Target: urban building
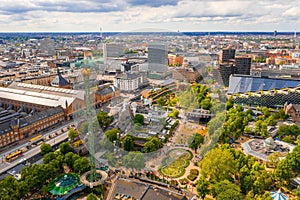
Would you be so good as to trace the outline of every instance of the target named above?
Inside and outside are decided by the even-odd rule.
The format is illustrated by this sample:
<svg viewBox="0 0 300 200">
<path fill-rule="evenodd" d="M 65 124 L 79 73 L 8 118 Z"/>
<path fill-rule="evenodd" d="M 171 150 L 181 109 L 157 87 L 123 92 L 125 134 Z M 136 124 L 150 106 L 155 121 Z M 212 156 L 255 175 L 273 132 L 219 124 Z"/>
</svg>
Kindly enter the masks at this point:
<svg viewBox="0 0 300 200">
<path fill-rule="evenodd" d="M 12 105 L 15 111 L 24 106 L 28 109 L 34 109 L 38 111 L 42 111 L 52 107 L 61 106 L 64 110 L 66 119 L 72 119 L 74 113 L 78 112 L 85 108 L 85 92 L 82 90 L 75 90 L 53 87 L 51 87 L 14 82 L 7 88 L 0 88 L 0 102 L 7 107 L 7 106 Z M 109 84 L 96 86 L 96 90 L 92 90 L 92 101 L 93 105 L 97 108 L 101 106 L 102 104 L 119 96 L 121 92 L 116 88 Z"/>
<path fill-rule="evenodd" d="M 231 61 L 229 60 L 235 59 L 235 51 L 237 50 L 230 48 L 227 48 L 223 49 L 221 54 L 220 57 L 220 61 L 218 62 L 223 63 L 227 63 Z"/>
<path fill-rule="evenodd" d="M 49 38 L 44 38 L 40 40 L 40 52 L 43 54 L 53 56 L 56 54 L 55 49 L 55 41 L 53 39 Z"/>
<path fill-rule="evenodd" d="M 231 75 L 230 78 L 228 90 L 228 94 L 244 93 L 248 92 L 267 91 L 274 89 L 277 89 L 292 88 L 300 86 L 300 80 L 290 79 L 261 77 L 250 76 L 246 75 Z"/>
<path fill-rule="evenodd" d="M 284 110 L 286 114 L 290 115 L 294 123 L 295 122 L 300 122 L 300 104 L 285 103 L 284 106 Z"/>
<path fill-rule="evenodd" d="M 194 68 L 190 67 L 179 67 L 172 70 L 172 78 L 179 81 L 192 82 L 197 82 L 201 79 L 201 75 L 200 75 L 199 71 Z"/>
<path fill-rule="evenodd" d="M 295 88 L 273 89 L 274 90 L 262 91 L 252 92 L 240 93 L 232 94 L 233 100 L 234 103 L 242 105 L 247 105 L 255 107 L 258 106 L 264 107 L 264 106 L 278 109 L 279 108 L 283 108 L 285 103 L 288 102 L 294 104 L 299 104 L 300 100 L 300 87 L 295 87 Z"/>
<path fill-rule="evenodd" d="M 220 64 L 219 68 L 218 68 L 220 75 L 221 78 L 224 85 L 228 87 L 229 85 L 229 77 L 233 74 L 235 74 L 235 67 L 232 63 L 230 64 Z"/>
<path fill-rule="evenodd" d="M 250 75 L 251 63 L 251 57 L 245 56 L 236 56 L 235 59 L 235 69 L 236 67 L 235 74 L 237 74 Z"/>
<path fill-rule="evenodd" d="M 214 115 L 210 113 L 210 111 L 209 110 L 201 109 L 193 109 L 192 111 L 187 113 L 187 120 L 192 122 L 201 123 L 207 123 Z"/>
<path fill-rule="evenodd" d="M 224 85 L 227 87 L 229 86 L 229 79 L 230 75 L 235 74 L 237 74 L 250 75 L 251 65 L 251 57 L 245 56 L 235 56 L 235 51 L 234 49 L 226 48 L 228 49 L 223 49 L 220 58 L 220 64 L 219 69 L 220 75 Z"/>
<path fill-rule="evenodd" d="M 281 158 L 284 158 L 287 154 L 293 150 L 295 146 L 281 141 L 275 141 L 272 137 L 265 139 L 251 139 L 246 142 L 243 143 L 242 146 L 244 153 L 255 157 L 260 161 L 264 163 L 270 162 L 268 157 L 274 153 L 279 153 L 282 155 Z"/>
<path fill-rule="evenodd" d="M 118 43 L 107 43 L 103 45 L 103 56 L 105 61 L 109 59 L 117 58 L 123 55 L 124 55 L 124 46 L 122 44 Z"/>
<path fill-rule="evenodd" d="M 63 77 L 62 76 L 58 68 L 57 69 L 57 76 L 52 80 L 51 85 L 52 87 L 56 87 L 68 89 L 71 89 L 71 85 L 69 81 L 68 81 Z"/>
<path fill-rule="evenodd" d="M 168 65 L 171 66 L 182 66 L 184 60 L 183 56 L 180 56 L 176 54 L 177 55 L 172 54 L 168 54 Z"/>
<path fill-rule="evenodd" d="M 148 84 L 148 82 L 144 76 L 140 73 L 136 72 L 132 73 L 127 72 L 127 73 L 118 74 L 114 79 L 114 86 L 120 89 L 121 91 L 126 92 L 131 92 L 135 91 L 140 88 Z"/>
<path fill-rule="evenodd" d="M 23 139 L 34 134 L 36 134 L 40 131 L 65 120 L 65 114 L 64 109 L 59 106 L 57 107 L 49 108 L 39 112 L 35 112 L 33 108 L 28 115 L 26 112 L 12 112 L 9 106 L 7 111 L 1 106 L 0 129 L 0 148 L 4 147 L 8 145 Z"/>
<path fill-rule="evenodd" d="M 154 196 L 156 199 L 163 200 L 190 200 L 195 199 L 195 195 L 190 192 L 180 190 L 176 189 L 173 187 L 171 187 L 167 184 L 160 183 L 159 186 L 154 184 L 157 184 L 157 182 L 150 183 L 152 182 L 148 180 L 145 183 L 141 178 L 140 180 L 136 179 L 128 179 L 120 177 L 118 177 L 113 183 L 112 188 L 109 194 L 107 199 L 121 199 L 121 196 L 127 196 L 127 197 L 132 199 L 147 200 L 152 200 Z"/>
<path fill-rule="evenodd" d="M 166 44 L 150 43 L 148 45 L 148 77 L 160 79 L 165 77 L 167 73 L 168 67 L 168 53 L 167 46 Z"/>
</svg>

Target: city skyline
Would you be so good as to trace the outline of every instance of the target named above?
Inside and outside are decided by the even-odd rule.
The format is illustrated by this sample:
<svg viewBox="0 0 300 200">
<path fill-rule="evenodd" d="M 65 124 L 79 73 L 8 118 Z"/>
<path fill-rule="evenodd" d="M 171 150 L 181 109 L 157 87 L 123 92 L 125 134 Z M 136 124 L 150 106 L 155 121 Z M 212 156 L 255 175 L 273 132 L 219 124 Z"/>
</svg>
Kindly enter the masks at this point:
<svg viewBox="0 0 300 200">
<path fill-rule="evenodd" d="M 106 0 L 97 1 L 95 0 L 85 0 L 73 2 L 69 0 L 56 0 L 50 1 L 42 0 L 36 1 L 30 0 L 25 3 L 20 0 L 12 1 L 5 0 L 0 2 L 0 24 L 1 28 L 0 32 L 98 32 L 102 28 L 103 32 L 118 31 L 125 32 L 146 30 L 149 31 L 163 30 L 170 31 L 216 31 L 269 31 L 290 32 L 297 31 L 296 27 L 300 26 L 300 3 L 292 1 L 285 1 L 285 4 L 278 0 L 273 1 L 269 0 L 263 1 L 242 1 L 220 0 L 208 1 L 178 0 L 152 1 L 130 0 L 118 0 L 113 2 Z"/>
</svg>

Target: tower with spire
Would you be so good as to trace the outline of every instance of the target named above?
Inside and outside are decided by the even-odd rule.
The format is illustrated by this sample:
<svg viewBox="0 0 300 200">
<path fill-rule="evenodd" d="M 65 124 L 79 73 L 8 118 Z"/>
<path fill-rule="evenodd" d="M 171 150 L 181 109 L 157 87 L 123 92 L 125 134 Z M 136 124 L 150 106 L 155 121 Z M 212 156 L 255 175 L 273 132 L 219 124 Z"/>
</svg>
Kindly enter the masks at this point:
<svg viewBox="0 0 300 200">
<path fill-rule="evenodd" d="M 297 36 L 297 32 L 295 31 L 294 33 L 293 46 L 294 49 L 299 49 L 299 42 Z"/>
</svg>

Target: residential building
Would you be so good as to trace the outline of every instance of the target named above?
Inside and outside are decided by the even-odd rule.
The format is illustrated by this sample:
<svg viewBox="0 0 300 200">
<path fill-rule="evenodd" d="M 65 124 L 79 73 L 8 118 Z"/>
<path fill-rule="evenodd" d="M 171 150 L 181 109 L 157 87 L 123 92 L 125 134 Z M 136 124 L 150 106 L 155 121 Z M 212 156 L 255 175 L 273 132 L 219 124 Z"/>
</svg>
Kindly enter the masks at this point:
<svg viewBox="0 0 300 200">
<path fill-rule="evenodd" d="M 286 103 L 284 106 L 284 110 L 286 114 L 290 115 L 294 123 L 295 122 L 300 122 L 300 104 L 298 104 Z"/>
</svg>

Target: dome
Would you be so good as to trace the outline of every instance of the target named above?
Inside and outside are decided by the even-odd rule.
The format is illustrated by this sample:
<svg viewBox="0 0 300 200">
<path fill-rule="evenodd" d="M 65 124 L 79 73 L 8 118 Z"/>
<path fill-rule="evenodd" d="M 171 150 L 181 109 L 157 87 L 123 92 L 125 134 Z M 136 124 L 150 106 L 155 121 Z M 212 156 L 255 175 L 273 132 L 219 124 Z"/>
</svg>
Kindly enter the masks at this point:
<svg viewBox="0 0 300 200">
<path fill-rule="evenodd" d="M 274 139 L 270 137 L 270 138 L 265 139 L 265 144 L 268 146 L 273 146 L 275 143 Z"/>
</svg>

